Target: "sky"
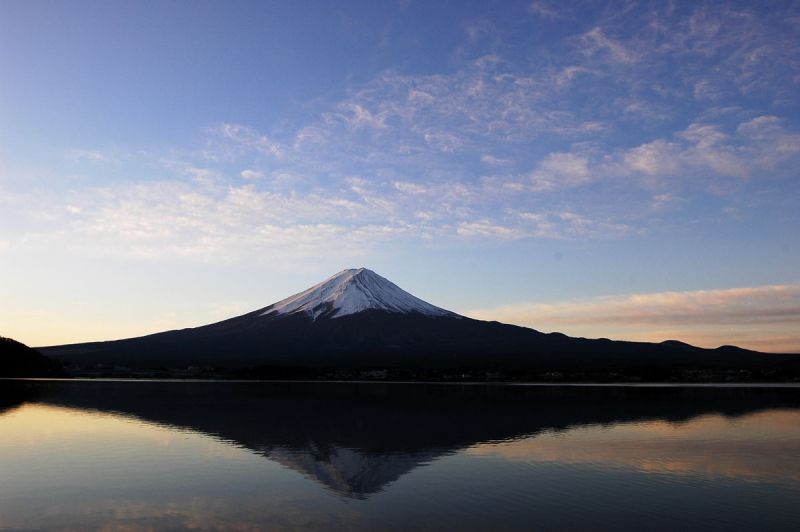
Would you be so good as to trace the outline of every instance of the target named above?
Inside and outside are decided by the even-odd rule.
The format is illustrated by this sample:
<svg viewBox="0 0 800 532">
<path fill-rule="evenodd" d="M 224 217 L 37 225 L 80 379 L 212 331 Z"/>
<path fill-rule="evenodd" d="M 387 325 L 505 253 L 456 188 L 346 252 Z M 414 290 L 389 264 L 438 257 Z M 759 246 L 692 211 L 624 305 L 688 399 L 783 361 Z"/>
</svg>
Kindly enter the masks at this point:
<svg viewBox="0 0 800 532">
<path fill-rule="evenodd" d="M 359 1 L 159 2 L 6 0 L 0 3 L 0 334 L 36 346 L 127 337 L 208 323 L 264 307 L 350 267 L 368 267 L 425 300 L 463 314 L 579 336 L 658 341 L 672 338 L 710 347 L 731 344 L 771 351 L 800 351 L 800 2 L 769 2 Z"/>
</svg>

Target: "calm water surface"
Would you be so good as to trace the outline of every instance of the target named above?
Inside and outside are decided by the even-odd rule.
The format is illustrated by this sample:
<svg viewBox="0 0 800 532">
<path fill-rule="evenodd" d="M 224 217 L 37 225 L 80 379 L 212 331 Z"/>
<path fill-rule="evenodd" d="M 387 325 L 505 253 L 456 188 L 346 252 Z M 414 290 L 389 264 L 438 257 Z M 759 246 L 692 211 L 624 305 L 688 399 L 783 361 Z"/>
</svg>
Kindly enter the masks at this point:
<svg viewBox="0 0 800 532">
<path fill-rule="evenodd" d="M 800 388 L 592 388 L 368 384 L 102 382 L 38 382 L 0 381 L 0 529 L 111 530 L 213 529 L 474 530 L 645 528 L 651 530 L 702 529 L 800 530 Z"/>
</svg>

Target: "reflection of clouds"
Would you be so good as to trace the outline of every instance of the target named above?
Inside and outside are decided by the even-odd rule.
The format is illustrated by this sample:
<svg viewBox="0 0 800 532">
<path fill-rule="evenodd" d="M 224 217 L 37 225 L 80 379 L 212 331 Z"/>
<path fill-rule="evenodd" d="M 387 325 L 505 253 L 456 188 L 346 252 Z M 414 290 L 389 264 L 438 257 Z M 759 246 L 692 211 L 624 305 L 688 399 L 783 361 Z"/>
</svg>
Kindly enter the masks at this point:
<svg viewBox="0 0 800 532">
<path fill-rule="evenodd" d="M 322 500 L 318 501 L 313 511 L 309 511 L 307 499 L 294 497 L 290 494 L 270 493 L 268 497 L 260 494 L 243 494 L 235 498 L 211 495 L 203 497 L 172 497 L 168 500 L 97 500 L 85 505 L 73 505 L 50 504 L 39 508 L 42 512 L 36 522 L 48 530 L 81 530 L 94 529 L 105 531 L 206 530 L 254 531 L 259 530 L 316 530 L 351 529 L 359 522 L 359 514 L 356 508 L 328 505 Z M 32 521 L 25 519 L 14 521 L 11 513 L 0 520 L 0 526 L 23 527 Z"/>
<path fill-rule="evenodd" d="M 329 508 L 321 502 L 310 512 L 306 500 L 271 493 L 269 498 L 256 494 L 245 494 L 236 498 L 224 497 L 200 497 L 172 498 L 168 501 L 149 500 L 145 501 L 105 500 L 82 507 L 51 505 L 43 509 L 52 519 L 45 518 L 43 526 L 49 529 L 81 530 L 94 529 L 111 531 L 178 530 L 209 530 L 254 531 L 267 529 L 272 530 L 316 530 L 351 529 L 358 521 L 359 515 L 356 509 L 339 506 Z"/>
<path fill-rule="evenodd" d="M 529 462 L 555 462 L 561 464 L 584 464 L 604 468 L 631 468 L 641 472 L 674 475 L 692 475 L 706 478 L 727 477 L 744 480 L 772 482 L 800 481 L 800 412 L 793 410 L 772 410 L 732 419 L 717 415 L 708 415 L 681 423 L 654 421 L 642 423 L 622 423 L 609 426 L 591 426 L 546 433 L 533 437 L 505 443 L 475 445 L 465 452 L 476 455 L 500 457 L 507 460 Z"/>
<path fill-rule="evenodd" d="M 0 445 L 0 466 L 2 461 L 3 443 L 22 455 L 49 454 L 54 447 L 66 455 L 91 456 L 100 471 L 114 464 L 118 458 L 126 468 L 140 460 L 145 471 L 158 462 L 169 468 L 173 467 L 171 460 L 216 460 L 237 462 L 252 460 L 254 452 L 274 463 L 301 474 L 340 495 L 360 500 L 381 491 L 389 484 L 413 470 L 441 456 L 442 449 L 384 453 L 346 447 L 324 441 L 309 440 L 295 445 L 275 444 L 268 439 L 249 445 L 234 439 L 227 439 L 216 432 L 198 432 L 193 428 L 185 428 L 119 413 L 34 404 L 26 404 L 0 416 L 0 432 L 4 437 Z"/>
<path fill-rule="evenodd" d="M 92 453 L 99 457 L 112 457 L 115 450 L 106 444 L 110 440 L 118 444 L 120 449 L 131 448 L 127 446 L 146 444 L 164 449 L 172 447 L 185 438 L 191 431 L 141 420 L 121 414 L 95 411 L 88 412 L 67 407 L 32 404 L 25 404 L 12 410 L 0 413 L 0 431 L 4 444 L 27 455 L 36 454 L 29 449 L 40 448 L 44 450 L 57 443 L 60 448 Z M 198 451 L 205 448 L 209 458 L 222 456 L 227 448 L 218 446 L 210 447 L 198 446 Z"/>
<path fill-rule="evenodd" d="M 322 492 L 309 489 L 308 484 L 280 478 L 282 468 L 244 449 L 202 434 L 116 414 L 36 404 L 28 404 L 0 415 L 0 470 L 4 473 L 0 487 L 0 528 L 42 528 L 50 530 L 149 530 L 184 529 L 261 530 L 268 522 L 270 529 L 279 530 L 350 528 L 357 516 L 356 510 L 341 506 Z M 256 483 L 260 489 L 228 491 L 240 482 Z M 48 498 L 30 497 L 30 493 L 49 493 Z"/>
<path fill-rule="evenodd" d="M 514 490 L 507 509 L 525 513 L 528 503 L 541 504 L 536 481 L 521 490 L 504 475 L 521 470 L 514 464 L 488 472 L 486 467 L 473 468 L 475 456 L 492 456 L 511 461 L 550 463 L 571 488 L 592 489 L 575 486 L 573 473 L 630 471 L 676 476 L 668 480 L 678 489 L 693 484 L 692 480 L 723 478 L 764 483 L 799 481 L 800 410 L 772 410 L 734 418 L 709 415 L 682 422 L 649 421 L 590 424 L 592 419 L 618 419 L 611 415 L 590 414 L 581 422 L 565 411 L 592 409 L 582 402 L 543 406 L 540 415 L 550 421 L 532 424 L 526 432 L 504 432 L 495 410 L 464 419 L 463 425 L 488 425 L 469 436 L 442 444 L 428 422 L 415 427 L 404 415 L 394 418 L 401 431 L 415 430 L 414 447 L 392 447 L 402 435 L 385 436 L 370 423 L 356 423 L 358 436 L 347 445 L 336 443 L 349 429 L 338 418 L 314 437 L 313 420 L 303 415 L 285 431 L 301 435 L 295 444 L 275 444 L 283 440 L 268 430 L 251 441 L 233 436 L 211 423 L 206 429 L 187 430 L 170 425 L 169 414 L 152 423 L 146 414 L 129 415 L 29 404 L 0 416 L 0 468 L 5 482 L 0 483 L 0 527 L 35 526 L 48 529 L 82 529 L 137 530 L 193 528 L 236 530 L 270 529 L 370 529 L 391 519 L 400 529 L 407 516 L 386 515 L 387 499 L 396 510 L 409 502 L 410 494 L 424 493 L 415 511 L 426 519 L 442 508 L 446 524 L 472 514 L 474 502 L 487 495 L 473 488 L 488 482 L 499 491 Z M 453 451 L 455 460 L 444 460 L 383 490 L 386 484 Z M 186 419 L 214 419 L 214 411 L 188 397 L 196 407 Z M 229 417 L 220 427 L 249 427 L 261 417 Z M 543 430 L 539 436 L 499 443 L 469 444 Z M 186 412 L 178 399 L 175 404 L 150 403 L 157 412 Z M 225 394 L 215 397 L 227 417 L 239 403 L 227 403 Z M 627 404 L 616 400 L 600 410 L 614 412 L 613 404 L 627 413 Z M 374 416 L 392 418 L 391 409 L 375 409 Z M 513 424 L 523 431 L 525 419 L 512 414 Z M 374 450 L 360 449 L 357 442 L 372 440 Z M 171 421 L 181 426 L 203 426 L 180 421 L 180 414 Z M 671 400 L 650 403 L 656 412 Z M 577 426 L 553 432 L 546 427 Z M 443 419 L 454 410 L 447 409 L 436 415 Z M 318 483 L 345 497 L 333 496 Z M 101 393 L 93 400 L 102 405 Z M 453 508 L 464 510 L 454 517 Z M 414 421 L 425 417 L 415 412 Z"/>
</svg>

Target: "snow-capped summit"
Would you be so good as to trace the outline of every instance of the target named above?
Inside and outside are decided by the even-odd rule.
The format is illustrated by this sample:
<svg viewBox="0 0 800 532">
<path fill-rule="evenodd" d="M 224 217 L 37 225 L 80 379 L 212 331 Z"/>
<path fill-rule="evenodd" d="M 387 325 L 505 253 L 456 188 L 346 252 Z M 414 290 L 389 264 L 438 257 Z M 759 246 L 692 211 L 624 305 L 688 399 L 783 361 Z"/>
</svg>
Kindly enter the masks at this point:
<svg viewBox="0 0 800 532">
<path fill-rule="evenodd" d="M 324 314 L 333 318 L 357 313 L 366 310 L 380 310 L 397 313 L 410 313 L 414 312 L 433 317 L 460 317 L 454 313 L 430 304 L 412 295 L 369 269 L 361 268 L 344 270 L 305 291 L 301 292 L 268 307 L 261 315 L 266 315 L 276 313 L 282 315 L 304 312 L 315 319 Z"/>
</svg>

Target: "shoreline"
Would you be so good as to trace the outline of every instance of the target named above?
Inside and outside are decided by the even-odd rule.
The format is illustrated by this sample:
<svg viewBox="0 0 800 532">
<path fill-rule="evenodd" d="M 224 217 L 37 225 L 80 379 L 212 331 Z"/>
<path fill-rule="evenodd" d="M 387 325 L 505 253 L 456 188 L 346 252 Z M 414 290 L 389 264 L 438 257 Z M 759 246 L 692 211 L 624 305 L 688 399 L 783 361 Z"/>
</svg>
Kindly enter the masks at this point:
<svg viewBox="0 0 800 532">
<path fill-rule="evenodd" d="M 395 380 L 319 380 L 297 379 L 190 379 L 172 378 L 78 377 L 71 378 L 37 377 L 3 377 L 0 381 L 63 382 L 85 382 L 166 383 L 228 383 L 253 384 L 257 383 L 272 384 L 383 384 L 406 385 L 495 386 L 538 387 L 598 387 L 611 388 L 615 387 L 638 388 L 800 388 L 800 382 L 562 382 L 526 382 L 504 381 L 421 381 Z"/>
</svg>

